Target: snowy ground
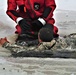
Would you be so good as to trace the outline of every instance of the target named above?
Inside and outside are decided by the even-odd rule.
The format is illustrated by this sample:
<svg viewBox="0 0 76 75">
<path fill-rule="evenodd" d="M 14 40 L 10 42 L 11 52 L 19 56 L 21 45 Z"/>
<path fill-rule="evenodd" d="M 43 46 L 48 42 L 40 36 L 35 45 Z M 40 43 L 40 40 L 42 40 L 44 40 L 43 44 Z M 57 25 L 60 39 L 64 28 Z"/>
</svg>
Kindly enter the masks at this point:
<svg viewBox="0 0 76 75">
<path fill-rule="evenodd" d="M 3 75 L 76 75 L 76 60 L 74 59 L 61 59 L 57 58 L 53 59 L 54 58 L 16 58 L 4 57 L 6 58 L 2 57 L 0 59 L 0 74 Z"/>
</svg>

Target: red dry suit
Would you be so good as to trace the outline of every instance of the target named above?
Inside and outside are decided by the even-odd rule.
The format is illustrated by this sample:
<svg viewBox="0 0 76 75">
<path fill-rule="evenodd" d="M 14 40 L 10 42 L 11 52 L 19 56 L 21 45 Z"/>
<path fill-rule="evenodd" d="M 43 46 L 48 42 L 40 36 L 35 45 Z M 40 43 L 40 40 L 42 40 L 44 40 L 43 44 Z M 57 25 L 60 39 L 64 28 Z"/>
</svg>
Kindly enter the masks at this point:
<svg viewBox="0 0 76 75">
<path fill-rule="evenodd" d="M 56 7 L 55 0 L 8 0 L 8 6 L 7 11 L 7 15 L 13 19 L 15 22 L 17 18 L 19 17 L 26 18 L 30 18 L 33 22 L 35 19 L 42 18 L 46 21 L 46 23 L 53 25 L 54 25 L 55 21 L 53 18 L 53 11 L 54 11 Z M 58 30 L 58 29 L 55 25 L 54 27 L 54 34 L 57 34 Z M 18 30 L 19 25 L 17 28 Z"/>
</svg>

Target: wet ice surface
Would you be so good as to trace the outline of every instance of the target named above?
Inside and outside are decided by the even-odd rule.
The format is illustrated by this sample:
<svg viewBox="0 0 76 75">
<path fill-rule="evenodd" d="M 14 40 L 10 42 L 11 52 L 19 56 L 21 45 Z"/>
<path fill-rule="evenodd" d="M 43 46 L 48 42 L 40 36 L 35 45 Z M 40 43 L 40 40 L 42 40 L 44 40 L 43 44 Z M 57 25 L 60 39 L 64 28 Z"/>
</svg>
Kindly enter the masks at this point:
<svg viewBox="0 0 76 75">
<path fill-rule="evenodd" d="M 58 10 L 55 15 L 56 20 L 56 24 L 59 29 L 59 35 L 60 33 L 63 37 L 63 35 L 67 35 L 73 33 L 75 33 L 76 31 L 76 11 L 69 11 L 65 10 L 67 11 L 62 10 Z"/>
<path fill-rule="evenodd" d="M 53 58 L 55 59 L 51 58 L 16 58 L 8 57 L 10 58 L 4 57 L 6 58 L 1 57 L 3 58 L 0 58 L 1 59 L 0 68 L 0 74 L 3 75 L 11 75 L 9 74 L 14 75 L 40 75 L 38 74 L 43 75 L 69 75 L 73 74 L 76 75 L 76 65 L 75 67 L 76 63 L 76 60 L 74 59 L 65 59 Z"/>
<path fill-rule="evenodd" d="M 27 57 L 22 58 L 18 57 L 18 58 L 11 57 L 10 51 L 7 50 L 1 47 L 0 48 L 0 75 L 76 75 L 76 60 L 74 59 L 67 59 L 51 58 L 25 58 Z M 76 12 L 74 11 L 66 11 L 58 10 L 56 13 L 55 17 L 56 19 L 56 24 L 54 25 L 57 25 L 59 29 L 59 34 L 62 36 L 67 35 L 71 33 L 75 33 L 76 31 L 76 14 L 75 16 Z M 14 34 L 15 27 L 15 23 L 10 19 L 8 19 L 10 18 L 5 15 L 7 14 L 3 14 L 1 11 L 0 13 L 0 18 L 1 16 L 0 21 L 0 38 L 3 37 L 5 37 L 6 35 L 6 37 L 12 34 Z M 3 12 L 5 11 L 4 9 Z"/>
</svg>

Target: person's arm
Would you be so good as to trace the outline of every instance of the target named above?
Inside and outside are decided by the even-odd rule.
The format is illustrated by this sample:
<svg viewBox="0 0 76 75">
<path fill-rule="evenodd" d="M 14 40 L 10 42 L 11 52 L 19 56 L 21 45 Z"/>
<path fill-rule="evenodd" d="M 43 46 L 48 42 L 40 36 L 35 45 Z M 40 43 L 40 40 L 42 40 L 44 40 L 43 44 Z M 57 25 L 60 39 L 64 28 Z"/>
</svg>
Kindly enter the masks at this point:
<svg viewBox="0 0 76 75">
<path fill-rule="evenodd" d="M 14 43 L 10 43 L 7 39 L 6 36 L 5 38 L 1 38 L 0 41 L 0 46 L 2 46 L 2 47 L 7 49 L 11 51 L 12 54 L 12 52 L 17 53 L 23 52 L 36 51 L 34 50 L 38 47 L 34 46 L 30 46 L 30 47 L 25 45 L 25 46 L 18 45 Z"/>
<path fill-rule="evenodd" d="M 22 46 L 15 45 L 17 44 L 12 44 L 8 42 L 5 42 L 2 46 L 2 47 L 7 49 L 11 51 L 12 52 L 16 52 L 17 53 L 22 51 L 26 51 L 25 50 Z"/>
<path fill-rule="evenodd" d="M 17 11 L 17 5 L 18 7 L 20 12 L 23 12 L 24 10 L 24 2 L 22 1 L 18 2 L 19 5 L 18 6 L 16 0 L 8 0 L 7 5 L 8 3 L 7 8 L 6 14 L 10 17 L 10 18 L 16 22 L 17 22 L 17 19 L 19 20 L 23 19 L 22 18 L 18 12 Z M 18 19 L 18 18 L 19 18 L 20 19 Z"/>
<path fill-rule="evenodd" d="M 56 7 L 56 5 L 55 0 L 45 0 L 45 7 L 44 11 L 42 15 L 42 19 L 41 17 L 37 19 L 39 20 L 37 21 L 39 21 L 44 25 L 46 25 L 46 22 L 47 24 L 50 18 L 52 22 L 53 21 L 54 21 L 53 17 L 53 13 Z"/>
<path fill-rule="evenodd" d="M 22 18 L 22 16 L 20 16 L 20 14 L 18 12 L 19 11 L 21 13 L 24 12 L 24 0 L 19 0 L 18 2 L 17 0 L 8 0 L 8 3 L 7 4 L 8 4 L 8 7 L 6 12 L 9 17 L 17 23 L 17 25 L 19 25 L 19 28 L 18 27 L 16 33 L 21 34 L 21 33 L 25 33 L 25 31 L 30 30 L 30 26 L 24 18 Z M 18 7 L 18 11 L 17 11 L 17 7 Z M 18 30 L 19 29 L 19 30 Z"/>
<path fill-rule="evenodd" d="M 45 9 L 43 14 L 43 18 L 47 21 L 51 18 L 53 17 L 53 13 L 56 7 L 56 5 L 55 0 L 45 0 Z"/>
<path fill-rule="evenodd" d="M 56 7 L 55 0 L 45 0 L 45 7 L 44 11 L 42 15 L 42 17 L 40 17 L 32 23 L 33 26 L 37 26 L 41 28 L 42 27 L 46 25 L 46 22 L 47 24 L 50 18 L 51 20 L 51 21 L 55 22 L 53 18 L 52 19 L 53 15 L 53 11 L 54 11 Z"/>
<path fill-rule="evenodd" d="M 19 51 L 23 51 L 27 49 L 22 46 L 16 45 L 14 42 L 13 44 L 8 41 L 6 37 L 5 38 L 1 38 L 0 41 L 0 46 L 2 46 L 2 47 L 7 49 L 11 51 L 11 52 L 15 52 L 18 53 Z"/>
</svg>

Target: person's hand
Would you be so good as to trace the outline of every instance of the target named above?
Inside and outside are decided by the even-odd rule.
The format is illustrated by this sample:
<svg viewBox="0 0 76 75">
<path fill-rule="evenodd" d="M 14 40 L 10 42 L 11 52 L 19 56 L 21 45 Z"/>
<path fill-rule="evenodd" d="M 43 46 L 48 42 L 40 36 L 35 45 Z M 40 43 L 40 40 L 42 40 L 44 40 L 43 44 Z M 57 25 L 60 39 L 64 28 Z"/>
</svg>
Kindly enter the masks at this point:
<svg viewBox="0 0 76 75">
<path fill-rule="evenodd" d="M 32 24 L 33 27 L 38 27 L 39 28 L 43 27 L 46 23 L 44 19 L 42 18 L 38 18 L 38 19 L 33 21 Z"/>
<path fill-rule="evenodd" d="M 29 24 L 28 23 L 25 19 L 23 19 L 19 21 L 19 24 L 22 30 L 22 31 L 26 31 L 31 29 Z"/>
<path fill-rule="evenodd" d="M 0 38 L 0 43 L 1 47 L 5 42 L 9 42 L 8 41 L 6 37 L 4 38 Z"/>
<path fill-rule="evenodd" d="M 17 26 L 16 27 L 17 31 L 15 33 L 23 34 L 27 34 L 25 33 L 31 30 L 31 27 L 27 20 L 23 18 L 19 17 L 18 19 L 17 17 L 16 23 L 17 21 Z M 18 28 L 17 29 L 17 27 L 18 27 Z M 18 29 L 19 29 L 19 30 L 18 31 Z"/>
</svg>

